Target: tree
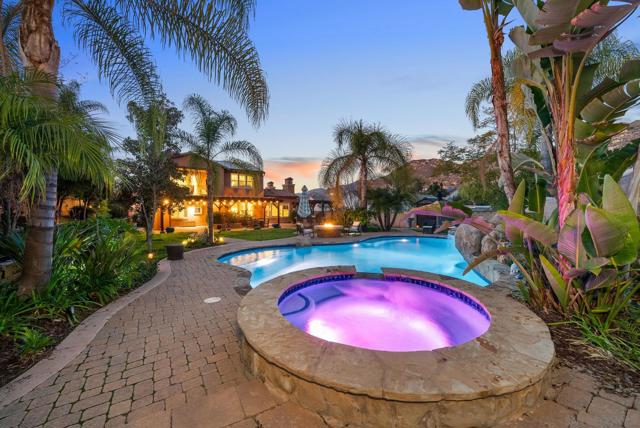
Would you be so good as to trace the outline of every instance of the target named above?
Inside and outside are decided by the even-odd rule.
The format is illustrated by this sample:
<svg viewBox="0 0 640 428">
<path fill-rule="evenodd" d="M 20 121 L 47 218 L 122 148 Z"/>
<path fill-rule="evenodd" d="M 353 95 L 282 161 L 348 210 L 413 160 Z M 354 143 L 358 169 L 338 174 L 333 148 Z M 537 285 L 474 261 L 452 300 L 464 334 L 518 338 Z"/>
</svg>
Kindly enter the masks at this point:
<svg viewBox="0 0 640 428">
<path fill-rule="evenodd" d="M 379 124 L 366 124 L 363 120 L 339 123 L 334 130 L 334 140 L 337 146 L 323 162 L 319 175 L 320 184 L 327 187 L 337 187 L 356 174 L 358 175 L 360 208 L 367 209 L 367 182 L 376 173 L 382 170 L 389 172 L 404 166 L 411 158 L 411 147 L 403 138 L 391 133 Z"/>
<path fill-rule="evenodd" d="M 237 128 L 237 123 L 234 117 L 227 111 L 215 111 L 209 103 L 202 97 L 194 94 L 187 97 L 183 107 L 193 115 L 195 135 L 182 131 L 177 134 L 183 142 L 187 144 L 198 157 L 205 161 L 207 169 L 206 185 L 207 189 L 207 205 L 208 239 L 210 243 L 214 243 L 214 226 L 213 203 L 215 189 L 216 161 L 223 159 L 240 169 L 250 172 L 263 167 L 263 160 L 257 148 L 248 141 L 229 141 L 228 139 L 234 136 Z"/>
<path fill-rule="evenodd" d="M 159 41 L 165 46 L 173 47 L 179 55 L 191 59 L 208 78 L 219 84 L 246 109 L 251 121 L 257 125 L 267 118 L 269 95 L 257 52 L 248 35 L 249 22 L 255 6 L 253 0 L 233 1 L 176 0 L 158 1 L 136 0 L 65 0 L 61 8 L 54 9 L 52 0 L 22 0 L 19 39 L 24 69 L 47 74 L 54 83 L 58 75 L 61 53 L 53 29 L 53 10 L 62 10 L 64 23 L 73 27 L 73 33 L 79 46 L 87 50 L 98 68 L 100 79 L 107 82 L 113 95 L 120 101 L 134 101 L 147 106 L 162 92 L 150 50 L 144 45 L 147 38 Z M 41 192 L 32 208 L 28 230 L 27 252 L 37 254 L 43 264 L 51 266 L 55 204 L 47 198 L 55 199 L 58 171 L 53 164 L 47 171 L 47 193 Z M 25 288 L 41 288 L 48 282 L 50 269 L 41 269 L 36 265 L 26 265 L 21 280 Z M 58 95 L 55 83 L 39 85 L 37 94 L 54 101 Z"/>
<path fill-rule="evenodd" d="M 492 101 L 496 127 L 496 144 L 497 160 L 502 182 L 507 198 L 511 201 L 516 189 L 514 174 L 511 164 L 511 151 L 509 137 L 508 106 L 503 63 L 501 50 L 504 42 L 504 28 L 507 16 L 514 5 L 504 0 L 459 0 L 463 8 L 469 10 L 482 10 L 486 32 L 488 38 L 490 50 Z"/>
<path fill-rule="evenodd" d="M 530 150 L 535 146 L 540 154 L 542 164 L 550 174 L 555 174 L 555 166 L 553 154 L 553 137 L 545 126 L 544 128 L 536 110 L 532 92 L 524 83 L 519 74 L 519 68 L 522 64 L 525 54 L 521 49 L 515 48 L 506 53 L 503 60 L 508 103 L 509 128 L 511 133 L 511 146 L 512 152 Z M 615 32 L 595 47 L 588 57 L 588 65 L 598 64 L 593 79 L 594 86 L 600 83 L 606 78 L 615 79 L 625 63 L 629 60 L 639 58 L 640 52 L 631 41 L 621 39 Z M 466 98 L 465 111 L 475 129 L 488 127 L 495 131 L 495 120 L 486 120 L 487 116 L 494 116 L 493 109 L 483 109 L 484 103 L 490 103 L 492 99 L 492 91 L 491 78 L 487 77 L 475 83 L 471 88 Z"/>
<path fill-rule="evenodd" d="M 610 36 L 621 23 L 631 16 L 640 3 L 635 0 L 619 5 L 608 6 L 596 1 L 567 0 L 561 6 L 556 2 L 548 1 L 540 6 L 527 0 L 515 3 L 527 27 L 519 26 L 511 30 L 510 37 L 527 56 L 519 65 L 519 77 L 533 92 L 538 114 L 544 126 L 551 125 L 556 148 L 557 172 L 555 177 L 558 199 L 558 221 L 562 228 L 576 207 L 576 199 L 582 179 L 578 169 L 588 173 L 584 167 L 593 153 L 597 152 L 599 146 L 608 142 L 612 136 L 622 131 L 627 126 L 616 121 L 640 99 L 640 62 L 632 60 L 624 62 L 616 79 L 605 78 L 597 84 L 596 77 L 601 65 L 597 60 L 598 46 Z M 594 189 L 582 188 L 595 197 Z M 592 182 L 585 175 L 585 185 Z"/>
<path fill-rule="evenodd" d="M 181 200 L 185 198 L 188 192 L 188 188 L 176 184 L 183 178 L 172 158 L 181 150 L 172 135 L 179 121 L 175 120 L 182 115 L 175 113 L 177 109 L 173 106 L 163 97 L 158 103 L 147 108 L 142 107 L 133 102 L 129 104 L 129 119 L 135 126 L 137 135 L 136 139 L 126 138 L 121 146 L 127 155 L 124 159 L 119 160 L 119 169 L 125 185 L 131 192 L 132 197 L 144 221 L 147 247 L 148 251 L 152 251 L 152 241 L 153 227 L 160 202 L 167 197 L 173 200 Z"/>
<path fill-rule="evenodd" d="M 15 171 L 23 173 L 19 198 L 28 202 L 31 208 L 27 226 L 37 232 L 27 234 L 22 278 L 19 293 L 29 294 L 36 289 L 40 278 L 49 276 L 51 271 L 51 254 L 49 250 L 53 240 L 54 220 L 58 171 L 68 177 L 85 178 L 97 183 L 104 181 L 110 165 L 110 142 L 114 136 L 111 130 L 91 113 L 70 110 L 60 104 L 33 94 L 40 91 L 42 85 L 52 85 L 47 76 L 29 73 L 25 75 L 14 74 L 0 79 L 0 151 L 10 162 Z"/>
<path fill-rule="evenodd" d="M 398 169 L 383 178 L 384 187 L 369 189 L 368 193 L 371 203 L 371 209 L 374 213 L 381 228 L 386 231 L 390 231 L 395 223 L 398 214 L 410 208 L 416 202 L 416 195 L 422 186 L 422 183 L 415 179 L 410 169 L 406 166 Z"/>
</svg>

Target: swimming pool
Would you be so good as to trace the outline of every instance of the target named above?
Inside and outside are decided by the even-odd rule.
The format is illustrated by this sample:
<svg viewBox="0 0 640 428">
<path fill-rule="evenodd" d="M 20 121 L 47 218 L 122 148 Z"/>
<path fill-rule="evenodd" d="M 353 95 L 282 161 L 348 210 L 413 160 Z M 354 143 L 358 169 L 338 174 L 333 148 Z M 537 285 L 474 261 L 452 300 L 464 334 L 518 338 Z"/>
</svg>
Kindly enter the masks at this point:
<svg viewBox="0 0 640 428">
<path fill-rule="evenodd" d="M 306 247 L 286 246 L 261 248 L 228 254 L 220 258 L 220 262 L 243 268 L 251 272 L 250 284 L 254 288 L 262 283 L 280 275 L 309 268 L 342 265 L 353 265 L 358 272 L 380 273 L 382 267 L 407 269 L 423 271 L 446 275 L 465 280 L 480 286 L 486 286 L 489 282 L 473 271 L 463 276 L 463 271 L 468 265 L 455 246 L 454 240 L 450 238 L 422 237 L 385 237 L 370 239 L 355 243 L 320 245 Z"/>
</svg>

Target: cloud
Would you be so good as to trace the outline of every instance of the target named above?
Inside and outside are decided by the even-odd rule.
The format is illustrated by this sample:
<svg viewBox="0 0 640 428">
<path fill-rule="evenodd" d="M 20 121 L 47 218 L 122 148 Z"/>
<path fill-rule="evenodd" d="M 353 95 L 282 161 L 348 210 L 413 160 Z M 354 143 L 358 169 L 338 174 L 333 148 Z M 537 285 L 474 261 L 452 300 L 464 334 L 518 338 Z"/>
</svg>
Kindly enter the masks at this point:
<svg viewBox="0 0 640 428">
<path fill-rule="evenodd" d="M 438 151 L 450 142 L 460 145 L 466 144 L 467 137 L 445 135 L 426 134 L 424 135 L 409 136 L 407 141 L 413 145 L 414 153 L 413 157 L 416 159 L 422 159 L 435 158 L 439 157 Z"/>
<path fill-rule="evenodd" d="M 286 177 L 292 177 L 298 191 L 304 185 L 311 189 L 317 187 L 317 176 L 322 162 L 322 158 L 308 157 L 280 157 L 265 160 L 265 182 L 272 181 L 275 183 L 276 187 L 280 187 Z"/>
</svg>

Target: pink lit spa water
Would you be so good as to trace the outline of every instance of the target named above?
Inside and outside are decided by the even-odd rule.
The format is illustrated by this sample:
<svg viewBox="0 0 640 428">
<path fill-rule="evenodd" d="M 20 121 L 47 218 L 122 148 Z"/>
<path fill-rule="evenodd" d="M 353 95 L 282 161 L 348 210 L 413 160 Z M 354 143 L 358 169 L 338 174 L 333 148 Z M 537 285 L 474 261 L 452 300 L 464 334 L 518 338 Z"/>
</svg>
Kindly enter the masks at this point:
<svg viewBox="0 0 640 428">
<path fill-rule="evenodd" d="M 458 345 L 470 341 L 486 332 L 490 324 L 490 316 L 486 310 L 477 300 L 456 289 L 424 280 L 417 280 L 406 278 L 394 278 L 374 279 L 343 276 L 315 279 L 289 288 L 279 299 L 279 310 L 291 324 L 311 335 L 329 341 L 366 349 L 395 352 L 426 351 Z"/>
</svg>

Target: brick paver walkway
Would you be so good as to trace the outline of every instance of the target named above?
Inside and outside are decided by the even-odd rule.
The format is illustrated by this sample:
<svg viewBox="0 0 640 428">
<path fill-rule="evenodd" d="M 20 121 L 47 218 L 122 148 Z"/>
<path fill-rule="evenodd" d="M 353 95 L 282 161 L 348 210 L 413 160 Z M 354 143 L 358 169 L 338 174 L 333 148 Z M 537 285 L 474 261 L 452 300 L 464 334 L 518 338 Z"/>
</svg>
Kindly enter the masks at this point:
<svg viewBox="0 0 640 428">
<path fill-rule="evenodd" d="M 284 402 L 271 395 L 259 381 L 248 378 L 242 367 L 237 339 L 236 310 L 240 297 L 234 290 L 235 286 L 248 284 L 248 276 L 239 270 L 215 262 L 216 257 L 223 252 L 257 245 L 257 243 L 235 242 L 224 247 L 187 253 L 184 261 L 171 262 L 172 274 L 166 281 L 121 311 L 109 321 L 87 348 L 60 372 L 52 376 L 31 392 L 0 411 L 0 427 L 142 427 L 163 428 L 167 427 L 300 428 L 326 427 L 321 419 L 290 402 Z M 640 428 L 640 397 L 625 397 L 608 394 L 589 377 L 562 367 L 554 372 L 554 385 L 537 411 L 511 427 L 605 428 L 610 427 Z M 214 296 L 223 297 L 220 303 L 206 305 L 202 300 Z"/>
</svg>

